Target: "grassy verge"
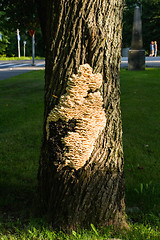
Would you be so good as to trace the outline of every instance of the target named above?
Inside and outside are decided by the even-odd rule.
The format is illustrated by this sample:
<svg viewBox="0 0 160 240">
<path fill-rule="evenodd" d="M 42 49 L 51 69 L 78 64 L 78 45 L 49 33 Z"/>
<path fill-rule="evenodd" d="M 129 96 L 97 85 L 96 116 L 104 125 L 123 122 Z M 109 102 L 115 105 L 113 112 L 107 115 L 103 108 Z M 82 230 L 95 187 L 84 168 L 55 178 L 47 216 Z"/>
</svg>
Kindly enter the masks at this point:
<svg viewBox="0 0 160 240">
<path fill-rule="evenodd" d="M 19 57 L 21 58 L 15 57 L 0 57 L 0 61 L 3 60 L 11 61 L 10 60 L 12 61 L 15 60 L 29 60 L 33 58 L 31 57 Z M 44 57 L 37 57 L 39 56 L 35 57 L 35 59 L 44 59 Z"/>
<path fill-rule="evenodd" d="M 160 155 L 159 150 L 160 140 L 159 136 L 160 108 L 159 95 L 160 97 L 160 69 L 147 69 L 146 71 L 138 72 L 130 72 L 126 70 L 121 70 L 121 102 L 123 126 L 123 135 L 125 159 L 126 191 L 126 203 L 128 217 L 128 221 L 131 227 L 129 231 L 125 232 L 121 231 L 116 231 L 111 227 L 104 229 L 96 229 L 92 224 L 90 230 L 81 230 L 67 234 L 60 231 L 56 232 L 51 227 L 41 220 L 35 219 L 30 219 L 29 212 L 36 185 L 36 179 L 42 132 L 43 106 L 44 71 L 39 71 L 31 72 L 0 82 L 0 105 L 1 109 L 0 122 L 0 217 L 0 239 L 98 239 L 118 238 L 123 239 L 160 239 L 160 197 L 159 174 L 160 168 L 159 161 Z"/>
<path fill-rule="evenodd" d="M 121 75 L 121 90 L 122 94 L 121 99 L 122 112 L 124 149 L 125 159 L 126 189 L 127 203 L 127 207 L 137 207 L 147 214 L 150 211 L 160 215 L 160 166 L 159 162 L 160 158 L 160 153 L 159 149 L 160 141 L 160 130 L 159 126 L 160 118 L 160 103 L 159 99 L 160 93 L 160 69 L 147 69 L 146 71 L 136 72 L 131 72 L 126 70 L 122 70 Z"/>
<path fill-rule="evenodd" d="M 43 79 L 44 71 L 31 72 L 0 82 L 0 106 L 1 110 L 0 119 L 0 163 L 1 167 L 0 172 L 0 187 L 1 191 L 0 198 L 0 209 L 2 209 L 1 215 L 7 215 L 11 212 L 13 216 L 17 217 L 21 211 L 26 211 L 33 197 L 33 193 L 36 183 L 37 168 L 42 132 L 43 104 L 43 89 L 44 81 Z"/>
</svg>

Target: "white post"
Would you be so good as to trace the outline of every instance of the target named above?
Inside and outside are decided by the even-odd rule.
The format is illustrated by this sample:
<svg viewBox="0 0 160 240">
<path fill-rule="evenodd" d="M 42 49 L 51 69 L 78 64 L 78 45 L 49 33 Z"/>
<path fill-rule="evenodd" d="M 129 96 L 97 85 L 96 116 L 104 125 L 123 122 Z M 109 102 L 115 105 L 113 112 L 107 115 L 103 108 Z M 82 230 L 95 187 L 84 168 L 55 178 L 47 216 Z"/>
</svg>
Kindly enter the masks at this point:
<svg viewBox="0 0 160 240">
<path fill-rule="evenodd" d="M 25 56 L 25 51 L 26 41 L 22 42 L 24 43 L 24 58 Z"/>
<path fill-rule="evenodd" d="M 20 59 L 20 40 L 19 29 L 17 29 L 17 33 L 18 47 L 18 56 Z"/>
<path fill-rule="evenodd" d="M 35 66 L 35 32 L 32 37 L 32 66 Z"/>
</svg>

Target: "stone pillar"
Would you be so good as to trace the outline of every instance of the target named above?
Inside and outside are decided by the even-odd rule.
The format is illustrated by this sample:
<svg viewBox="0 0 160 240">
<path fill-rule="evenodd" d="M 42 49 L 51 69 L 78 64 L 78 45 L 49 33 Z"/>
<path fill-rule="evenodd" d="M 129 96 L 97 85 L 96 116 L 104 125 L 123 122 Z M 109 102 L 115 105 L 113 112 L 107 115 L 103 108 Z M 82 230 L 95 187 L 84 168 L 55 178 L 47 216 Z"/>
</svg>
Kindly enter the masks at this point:
<svg viewBox="0 0 160 240">
<path fill-rule="evenodd" d="M 134 11 L 134 17 L 132 35 L 131 50 L 129 50 L 128 55 L 128 70 L 145 70 L 145 51 L 143 48 L 142 31 L 142 24 L 141 17 L 140 8 L 137 6 Z"/>
</svg>

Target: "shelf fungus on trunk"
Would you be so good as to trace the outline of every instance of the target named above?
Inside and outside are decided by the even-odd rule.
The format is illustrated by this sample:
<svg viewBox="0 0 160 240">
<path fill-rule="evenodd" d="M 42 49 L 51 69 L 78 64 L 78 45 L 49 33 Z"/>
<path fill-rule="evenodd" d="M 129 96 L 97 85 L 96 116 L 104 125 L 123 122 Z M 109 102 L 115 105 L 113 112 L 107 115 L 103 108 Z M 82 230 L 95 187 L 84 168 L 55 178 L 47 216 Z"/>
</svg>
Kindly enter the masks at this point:
<svg viewBox="0 0 160 240">
<path fill-rule="evenodd" d="M 66 94 L 62 95 L 60 99 L 59 104 L 54 107 L 49 114 L 47 120 L 46 128 L 47 134 L 47 140 L 51 139 L 50 138 L 50 125 L 60 120 L 64 122 L 74 121 L 74 128 L 68 130 L 66 135 L 61 137 L 61 140 L 63 147 L 62 155 L 63 153 L 64 166 L 69 166 L 77 170 L 85 165 L 89 159 L 94 148 L 94 145 L 99 135 L 105 127 L 106 123 L 105 111 L 103 107 L 103 99 L 99 90 L 102 84 L 102 76 L 100 73 L 94 74 L 92 72 L 92 68 L 88 64 L 84 64 L 80 66 L 77 74 L 74 74 L 69 78 L 67 83 Z"/>
</svg>

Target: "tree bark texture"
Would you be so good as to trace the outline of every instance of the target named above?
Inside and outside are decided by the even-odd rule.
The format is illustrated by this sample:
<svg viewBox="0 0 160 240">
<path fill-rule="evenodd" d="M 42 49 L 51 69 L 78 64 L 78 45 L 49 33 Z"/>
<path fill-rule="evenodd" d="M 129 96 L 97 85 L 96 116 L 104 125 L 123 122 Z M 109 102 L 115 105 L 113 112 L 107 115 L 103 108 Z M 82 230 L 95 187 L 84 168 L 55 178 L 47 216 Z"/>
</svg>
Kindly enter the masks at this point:
<svg viewBox="0 0 160 240">
<path fill-rule="evenodd" d="M 91 224 L 106 226 L 110 225 L 121 226 L 125 225 L 124 183 L 123 166 L 122 127 L 120 105 L 120 87 L 119 76 L 121 44 L 123 0 L 61 0 L 57 1 L 53 0 L 46 1 L 47 6 L 46 23 L 46 59 L 45 92 L 44 129 L 38 177 L 37 206 L 37 210 L 39 214 L 47 216 L 52 222 L 55 227 L 59 227 L 76 229 L 79 226 L 86 227 Z M 105 114 L 105 125 L 96 138 L 89 158 L 83 164 L 76 167 L 65 163 L 65 152 L 69 151 L 62 140 L 77 128 L 79 119 L 74 117 L 70 120 L 61 119 L 49 121 L 49 115 L 60 103 L 66 100 L 61 101 L 62 96 L 66 94 L 69 80 L 73 74 L 78 74 L 80 66 L 91 66 L 93 74 L 101 74 L 103 82 L 100 92 L 103 100 L 103 107 Z M 85 98 L 87 98 L 95 91 L 89 90 Z M 46 127 L 48 123 L 49 134 Z"/>
</svg>

